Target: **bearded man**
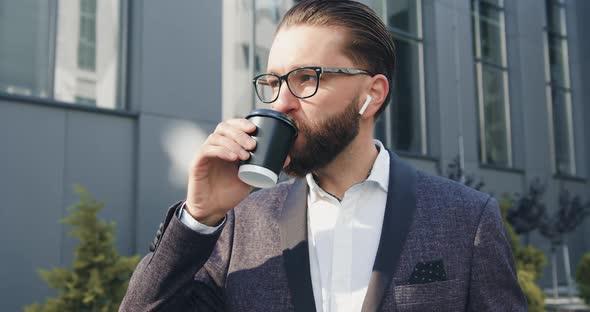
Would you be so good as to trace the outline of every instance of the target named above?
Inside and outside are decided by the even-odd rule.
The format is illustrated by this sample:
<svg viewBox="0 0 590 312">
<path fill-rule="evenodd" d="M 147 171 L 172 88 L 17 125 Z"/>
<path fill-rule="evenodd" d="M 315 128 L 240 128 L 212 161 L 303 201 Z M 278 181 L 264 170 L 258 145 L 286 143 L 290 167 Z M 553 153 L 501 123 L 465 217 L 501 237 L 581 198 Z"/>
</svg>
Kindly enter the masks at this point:
<svg viewBox="0 0 590 312">
<path fill-rule="evenodd" d="M 257 142 L 250 135 L 257 127 L 245 118 L 221 122 L 195 155 L 190 168 L 187 198 L 171 207 L 148 255 L 141 261 L 132 277 L 121 311 L 507 311 L 526 311 L 526 302 L 517 282 L 512 254 L 496 200 L 460 184 L 416 170 L 372 137 L 375 123 L 389 101 L 395 63 L 394 46 L 384 24 L 369 7 L 354 1 L 329 1 L 313 0 L 299 3 L 286 14 L 278 28 L 269 55 L 267 73 L 253 78 L 259 99 L 272 109 L 290 116 L 300 132 L 286 159 L 284 170 L 295 179 L 257 192 L 238 178 L 238 161 L 248 159 Z"/>
</svg>

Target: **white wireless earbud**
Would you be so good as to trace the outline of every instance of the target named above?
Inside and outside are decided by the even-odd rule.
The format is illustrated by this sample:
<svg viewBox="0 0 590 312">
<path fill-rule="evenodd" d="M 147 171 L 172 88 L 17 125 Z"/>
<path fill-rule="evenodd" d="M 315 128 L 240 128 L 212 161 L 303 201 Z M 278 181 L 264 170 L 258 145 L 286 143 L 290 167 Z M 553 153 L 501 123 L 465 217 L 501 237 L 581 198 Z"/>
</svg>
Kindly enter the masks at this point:
<svg viewBox="0 0 590 312">
<path fill-rule="evenodd" d="M 370 103 L 372 99 L 373 98 L 369 95 L 367 95 L 367 97 L 362 107 L 359 112 L 359 115 L 362 115 L 365 111 Z"/>
</svg>

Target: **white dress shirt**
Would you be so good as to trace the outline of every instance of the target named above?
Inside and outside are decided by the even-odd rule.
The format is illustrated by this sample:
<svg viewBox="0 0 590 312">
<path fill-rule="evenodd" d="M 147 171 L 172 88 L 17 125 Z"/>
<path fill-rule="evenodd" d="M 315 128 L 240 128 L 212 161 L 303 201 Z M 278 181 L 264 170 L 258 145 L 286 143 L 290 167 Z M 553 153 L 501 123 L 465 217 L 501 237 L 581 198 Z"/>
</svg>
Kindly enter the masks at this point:
<svg viewBox="0 0 590 312">
<path fill-rule="evenodd" d="M 186 200 L 182 206 L 178 213 L 178 217 L 182 223 L 186 225 L 193 230 L 202 234 L 211 234 L 221 227 L 225 222 L 226 218 L 224 217 L 221 223 L 214 227 L 208 226 L 199 222 L 195 219 L 188 213 L 185 212 Z"/>
<path fill-rule="evenodd" d="M 341 202 L 333 196 L 321 189 L 309 173 L 306 177 L 309 187 L 308 200 L 308 234 L 311 277 L 314 297 L 317 312 L 348 311 L 360 311 L 368 286 L 380 238 L 386 202 L 389 178 L 389 155 L 380 141 L 374 140 L 379 152 L 368 178 L 364 182 L 354 185 L 346 191 Z M 180 221 L 195 231 L 205 234 L 212 233 L 225 223 L 225 217 L 221 224 L 215 227 L 210 227 L 198 222 L 189 214 L 184 212 L 184 204 L 178 215 Z"/>
<path fill-rule="evenodd" d="M 308 234 L 311 276 L 316 308 L 317 312 L 360 311 L 368 286 L 380 238 L 386 203 L 389 178 L 389 155 L 381 143 L 375 139 L 375 145 L 379 147 L 379 152 L 369 176 L 364 182 L 354 185 L 346 191 L 341 201 L 323 190 L 318 186 L 310 173 L 306 177 L 309 186 L 308 201 Z"/>
</svg>

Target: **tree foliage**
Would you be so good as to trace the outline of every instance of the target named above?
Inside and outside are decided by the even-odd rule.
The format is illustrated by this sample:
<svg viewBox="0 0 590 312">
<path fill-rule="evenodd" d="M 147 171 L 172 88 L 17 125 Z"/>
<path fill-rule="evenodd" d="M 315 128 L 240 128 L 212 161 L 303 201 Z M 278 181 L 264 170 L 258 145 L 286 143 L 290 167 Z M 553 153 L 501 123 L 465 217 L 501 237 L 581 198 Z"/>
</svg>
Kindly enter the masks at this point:
<svg viewBox="0 0 590 312">
<path fill-rule="evenodd" d="M 515 258 L 518 280 L 521 288 L 527 300 L 530 312 L 544 311 L 544 296 L 540 287 L 534 282 L 540 275 L 544 266 L 546 265 L 546 258 L 542 251 L 530 245 L 522 247 L 520 243 L 520 239 L 507 219 L 507 214 L 510 209 L 513 209 L 514 201 L 510 196 L 505 195 L 500 202 L 500 207 L 505 226 L 508 233 L 509 238 L 513 254 Z"/>
<path fill-rule="evenodd" d="M 579 292 L 580 292 L 580 297 L 588 304 L 590 304 L 590 253 L 586 253 L 582 258 L 578 266 L 576 274 L 576 280 Z"/>
<path fill-rule="evenodd" d="M 113 245 L 115 238 L 115 226 L 114 222 L 107 223 L 97 217 L 97 214 L 104 205 L 104 202 L 99 202 L 93 199 L 86 189 L 80 186 L 75 186 L 75 192 L 79 195 L 80 199 L 78 203 L 68 208 L 71 213 L 61 221 L 73 227 L 69 235 L 80 240 L 74 251 L 75 257 L 71 268 L 55 268 L 51 270 L 38 270 L 39 275 L 47 282 L 50 287 L 58 290 L 58 296 L 54 298 L 47 298 L 44 304 L 36 303 L 25 308 L 24 312 L 95 311 L 105 312 L 117 310 L 127 288 L 129 279 L 139 260 L 139 256 L 125 257 L 121 256 Z"/>
</svg>

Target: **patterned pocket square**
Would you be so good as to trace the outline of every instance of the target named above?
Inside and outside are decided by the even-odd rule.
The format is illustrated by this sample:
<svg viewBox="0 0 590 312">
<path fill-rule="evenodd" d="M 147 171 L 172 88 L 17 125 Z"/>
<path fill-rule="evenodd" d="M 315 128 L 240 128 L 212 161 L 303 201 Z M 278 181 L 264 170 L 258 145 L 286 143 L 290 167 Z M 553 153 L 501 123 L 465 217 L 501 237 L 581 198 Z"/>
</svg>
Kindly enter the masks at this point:
<svg viewBox="0 0 590 312">
<path fill-rule="evenodd" d="M 446 273 L 444 269 L 443 261 L 441 259 L 437 260 L 417 263 L 408 281 L 409 284 L 422 284 L 434 282 L 447 280 Z"/>
</svg>

